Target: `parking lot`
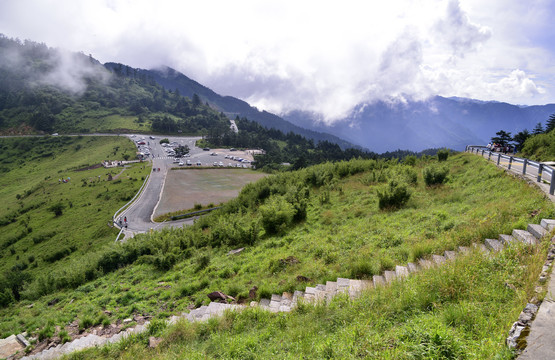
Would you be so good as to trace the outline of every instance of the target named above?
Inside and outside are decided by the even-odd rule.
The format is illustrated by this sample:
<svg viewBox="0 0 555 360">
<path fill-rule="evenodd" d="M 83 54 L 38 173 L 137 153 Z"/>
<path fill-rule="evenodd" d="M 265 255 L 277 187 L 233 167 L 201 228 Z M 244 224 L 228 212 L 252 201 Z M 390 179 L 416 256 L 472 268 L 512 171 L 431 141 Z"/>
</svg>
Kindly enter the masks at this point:
<svg viewBox="0 0 555 360">
<path fill-rule="evenodd" d="M 164 137 L 137 135 L 130 135 L 130 138 L 137 144 L 138 155 L 146 159 L 157 159 L 162 160 L 170 166 L 218 167 L 251 168 L 254 158 L 253 154 L 258 150 L 213 149 L 203 148 L 198 148 L 195 144 L 201 137 Z M 177 149 L 182 146 L 187 146 L 190 152 L 181 157 L 178 157 Z M 168 139 L 169 143 L 160 144 L 160 139 Z"/>
</svg>

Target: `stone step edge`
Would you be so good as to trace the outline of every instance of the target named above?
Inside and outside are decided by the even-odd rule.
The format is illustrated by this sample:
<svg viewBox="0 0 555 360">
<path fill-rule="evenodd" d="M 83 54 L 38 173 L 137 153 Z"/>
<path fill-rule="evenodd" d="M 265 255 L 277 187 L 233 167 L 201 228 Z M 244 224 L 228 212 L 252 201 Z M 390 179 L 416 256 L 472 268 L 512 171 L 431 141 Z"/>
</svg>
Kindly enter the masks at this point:
<svg viewBox="0 0 555 360">
<path fill-rule="evenodd" d="M 373 276 L 371 281 L 374 287 L 380 286 L 388 284 L 398 278 L 402 279 L 411 273 L 441 265 L 447 261 L 454 259 L 461 253 L 466 254 L 470 249 L 465 247 L 459 246 L 457 250 L 446 250 L 443 255 L 432 254 L 425 258 L 421 258 L 417 260 L 417 264 L 408 263 L 406 266 L 396 265 L 395 270 L 387 270 L 382 274 Z M 499 240 L 495 239 L 485 239 L 483 243 L 472 243 L 473 247 L 487 253 L 491 251 L 498 252 L 507 246 L 508 242 L 513 240 L 535 244 L 548 233 L 549 229 L 555 228 L 555 220 L 547 219 L 542 219 L 540 225 L 534 224 L 528 224 L 527 230 L 513 230 L 513 234 L 517 231 L 519 238 L 508 235 L 500 235 Z M 339 278 L 335 283 L 337 284 L 335 290 L 331 291 L 326 290 L 326 285 L 316 285 L 316 287 L 307 287 L 302 298 L 310 303 L 316 300 L 326 300 L 328 303 L 336 294 L 344 292 L 350 295 L 356 295 L 360 290 L 355 289 L 351 291 L 351 286 L 344 283 L 351 281 L 358 281 L 353 279 Z M 408 274 L 401 270 L 404 275 L 398 276 L 399 268 L 407 268 Z M 261 307 L 270 309 L 265 302 Z M 543 228 L 545 232 L 542 232 L 539 227 Z M 341 281 L 346 285 L 340 286 Z M 529 241 L 532 237 L 536 241 Z M 318 291 L 317 287 L 322 287 Z M 277 296 L 273 294 L 272 297 Z M 260 299 L 262 301 L 267 299 Z M 291 307 L 297 303 L 295 302 Z"/>
</svg>

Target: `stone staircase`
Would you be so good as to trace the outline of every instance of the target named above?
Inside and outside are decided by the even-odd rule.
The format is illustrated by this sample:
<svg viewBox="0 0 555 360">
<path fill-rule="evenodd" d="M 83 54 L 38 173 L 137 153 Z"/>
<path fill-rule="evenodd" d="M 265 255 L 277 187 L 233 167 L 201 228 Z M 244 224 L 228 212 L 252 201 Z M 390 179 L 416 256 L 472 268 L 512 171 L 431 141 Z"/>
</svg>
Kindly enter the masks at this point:
<svg viewBox="0 0 555 360">
<path fill-rule="evenodd" d="M 258 302 L 254 301 L 250 303 L 250 307 L 256 307 L 276 313 L 281 312 L 290 312 L 301 301 L 308 303 L 329 303 L 337 294 L 347 294 L 352 299 L 358 297 L 363 291 L 381 286 L 385 286 L 395 280 L 405 278 L 416 272 L 438 266 L 454 259 L 458 256 L 470 253 L 474 248 L 487 253 L 500 251 L 504 248 L 519 242 L 531 245 L 537 245 L 545 235 L 555 228 L 555 220 L 543 219 L 540 225 L 534 224 L 529 224 L 526 230 L 514 229 L 511 235 L 501 234 L 498 239 L 485 239 L 484 243 L 473 243 L 471 247 L 459 246 L 456 251 L 450 250 L 444 251 L 442 255 L 433 254 L 427 258 L 422 258 L 413 263 L 401 266 L 397 265 L 394 270 L 387 270 L 381 275 L 374 275 L 371 280 L 363 280 L 342 278 L 313 286 L 306 287 L 304 291 L 297 291 L 293 293 L 273 294 L 270 299 L 262 299 Z M 147 330 L 149 323 L 148 321 L 143 324 L 119 333 L 109 338 L 105 338 L 92 334 L 80 338 L 66 344 L 57 346 L 34 355 L 24 357 L 21 359 L 54 359 L 71 352 L 94 346 L 99 346 L 116 342 L 130 335 L 140 333 Z M 225 311 L 242 310 L 248 306 L 241 305 L 212 302 L 208 306 L 204 305 L 187 313 L 173 316 L 168 320 L 168 324 L 174 324 L 181 320 L 193 322 L 200 321 L 205 321 L 213 317 L 221 316 Z"/>
<path fill-rule="evenodd" d="M 252 302 L 250 306 L 257 306 L 272 312 L 287 312 L 294 308 L 300 299 L 308 303 L 329 302 L 336 294 L 347 294 L 352 298 L 359 296 L 362 291 L 386 285 L 397 279 L 402 279 L 418 271 L 442 265 L 460 255 L 471 252 L 470 247 L 459 246 L 457 251 L 447 250 L 441 255 L 434 254 L 427 258 L 418 259 L 415 263 L 409 263 L 404 266 L 397 265 L 394 270 L 387 270 L 381 275 L 374 275 L 371 280 L 359 280 L 343 278 L 339 278 L 335 281 L 328 281 L 324 284 L 318 284 L 313 287 L 306 287 L 305 291 L 296 291 L 292 294 L 286 292 L 281 295 L 273 294 L 270 299 L 261 299 L 259 303 Z M 529 224 L 526 230 L 514 229 L 511 235 L 501 234 L 498 239 L 485 239 L 484 243 L 473 243 L 472 248 L 477 248 L 485 253 L 501 251 L 505 247 L 515 243 L 520 242 L 531 245 L 537 245 L 544 236 L 555 227 L 555 220 L 543 219 L 540 225 L 534 224 Z"/>
</svg>

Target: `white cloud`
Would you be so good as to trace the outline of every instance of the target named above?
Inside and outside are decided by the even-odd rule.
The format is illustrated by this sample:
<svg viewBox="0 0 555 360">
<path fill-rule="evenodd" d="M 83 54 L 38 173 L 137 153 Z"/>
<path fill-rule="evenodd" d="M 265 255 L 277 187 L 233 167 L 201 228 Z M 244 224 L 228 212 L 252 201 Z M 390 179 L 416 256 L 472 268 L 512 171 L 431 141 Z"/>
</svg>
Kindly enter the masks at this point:
<svg viewBox="0 0 555 360">
<path fill-rule="evenodd" d="M 222 94 L 240 97 L 263 109 L 276 112 L 298 109 L 320 112 L 328 123 L 349 114 L 356 104 L 377 99 L 408 96 L 419 98 L 437 94 L 529 103 L 555 101 L 555 91 L 551 86 L 555 72 L 552 39 L 555 34 L 550 20 L 555 14 L 548 1 L 491 0 L 486 2 L 478 0 L 400 0 L 388 2 L 353 0 L 341 4 L 335 1 L 245 0 L 238 2 L 223 0 L 200 1 L 96 0 L 20 0 L 0 3 L 0 32 L 10 36 L 45 42 L 50 45 L 91 54 L 103 62 L 114 61 L 137 67 L 149 68 L 164 64 L 172 67 Z"/>
</svg>

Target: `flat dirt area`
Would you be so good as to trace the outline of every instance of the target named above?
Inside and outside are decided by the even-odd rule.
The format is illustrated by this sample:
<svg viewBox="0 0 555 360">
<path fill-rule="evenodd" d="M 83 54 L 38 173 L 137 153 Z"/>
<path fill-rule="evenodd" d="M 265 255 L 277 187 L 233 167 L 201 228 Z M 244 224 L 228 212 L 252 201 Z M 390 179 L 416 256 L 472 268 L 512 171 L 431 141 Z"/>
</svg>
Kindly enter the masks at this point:
<svg viewBox="0 0 555 360">
<path fill-rule="evenodd" d="M 175 211 L 191 209 L 197 204 L 206 205 L 212 203 L 216 206 L 220 204 L 236 197 L 243 186 L 268 175 L 260 173 L 247 169 L 226 169 L 169 170 L 165 182 L 160 202 L 155 212 L 154 217 Z"/>
</svg>

